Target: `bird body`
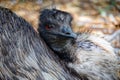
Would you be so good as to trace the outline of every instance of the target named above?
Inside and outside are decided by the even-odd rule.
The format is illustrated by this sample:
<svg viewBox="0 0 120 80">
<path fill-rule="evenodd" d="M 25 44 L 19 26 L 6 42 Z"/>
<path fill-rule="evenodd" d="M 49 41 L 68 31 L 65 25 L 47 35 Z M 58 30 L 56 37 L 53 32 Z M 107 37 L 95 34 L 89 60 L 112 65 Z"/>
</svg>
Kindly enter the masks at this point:
<svg viewBox="0 0 120 80">
<path fill-rule="evenodd" d="M 22 18 L 18 16 L 10 10 L 9 9 L 0 7 L 0 80 L 79 80 L 78 78 L 69 73 L 67 69 L 59 62 L 59 58 L 54 55 L 52 51 L 48 48 L 44 42 L 35 31 L 29 23 Z"/>
<path fill-rule="evenodd" d="M 110 43 L 103 39 L 93 35 L 89 35 L 87 38 L 82 40 L 78 37 L 76 41 L 77 41 L 77 49 L 75 53 L 77 59 L 76 61 L 71 63 L 72 62 L 68 63 L 68 67 L 72 70 L 73 70 L 80 75 L 82 75 L 88 78 L 88 80 L 118 80 L 119 78 L 118 72 L 120 65 L 119 67 L 117 55 L 114 52 L 114 50 L 110 44 Z"/>
</svg>

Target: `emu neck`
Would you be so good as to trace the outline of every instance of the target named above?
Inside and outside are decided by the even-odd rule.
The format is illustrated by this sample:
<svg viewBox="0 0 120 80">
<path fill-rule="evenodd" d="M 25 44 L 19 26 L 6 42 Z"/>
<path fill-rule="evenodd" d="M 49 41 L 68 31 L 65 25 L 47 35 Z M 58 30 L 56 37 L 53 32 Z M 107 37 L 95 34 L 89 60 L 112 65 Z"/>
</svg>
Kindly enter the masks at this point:
<svg viewBox="0 0 120 80">
<path fill-rule="evenodd" d="M 62 36 L 50 34 L 46 32 L 43 31 L 45 30 L 39 29 L 39 33 L 40 35 L 44 40 L 50 49 L 52 49 L 60 58 L 66 62 L 74 62 L 76 58 L 75 55 L 76 57 L 75 52 L 77 47 L 76 46 L 74 43 L 74 40 L 70 38 L 67 38 Z"/>
<path fill-rule="evenodd" d="M 77 47 L 76 46 L 75 44 L 69 43 L 67 44 L 66 44 L 64 48 L 59 52 L 58 53 L 59 57 L 66 62 L 69 62 L 67 63 L 71 62 L 75 62 L 76 60 L 77 59 L 75 53 L 77 52 L 75 52 Z"/>
</svg>

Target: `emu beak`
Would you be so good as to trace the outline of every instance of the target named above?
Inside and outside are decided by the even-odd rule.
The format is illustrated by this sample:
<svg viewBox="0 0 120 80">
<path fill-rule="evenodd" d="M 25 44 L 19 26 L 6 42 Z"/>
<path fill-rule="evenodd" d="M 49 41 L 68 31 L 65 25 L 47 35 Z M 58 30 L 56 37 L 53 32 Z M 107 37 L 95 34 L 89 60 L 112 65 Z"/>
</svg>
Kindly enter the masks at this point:
<svg viewBox="0 0 120 80">
<path fill-rule="evenodd" d="M 77 38 L 77 34 L 72 31 L 71 27 L 63 27 L 62 30 L 63 35 L 66 37 L 76 39 Z"/>
<path fill-rule="evenodd" d="M 72 37 L 70 38 L 76 39 L 77 38 L 77 34 L 73 32 L 72 32 L 70 36 Z"/>
</svg>

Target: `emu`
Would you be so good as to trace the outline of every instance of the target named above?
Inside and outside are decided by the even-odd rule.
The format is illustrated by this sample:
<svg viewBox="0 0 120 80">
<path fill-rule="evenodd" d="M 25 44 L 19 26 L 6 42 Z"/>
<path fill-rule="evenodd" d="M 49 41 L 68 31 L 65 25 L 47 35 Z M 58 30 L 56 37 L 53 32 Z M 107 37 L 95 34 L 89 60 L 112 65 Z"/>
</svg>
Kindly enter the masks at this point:
<svg viewBox="0 0 120 80">
<path fill-rule="evenodd" d="M 77 74 L 81 79 L 82 76 L 83 80 L 119 80 L 120 78 L 117 72 L 118 72 L 120 68 L 118 64 L 118 61 L 117 56 L 114 52 L 114 50 L 110 43 L 103 39 L 93 35 L 91 35 L 87 33 L 82 33 L 77 36 L 72 30 L 71 25 L 72 17 L 69 13 L 55 9 L 46 9 L 42 11 L 40 17 L 40 22 L 38 30 L 39 34 L 44 40 L 51 49 L 63 60 L 68 68 L 73 72 Z"/>
<path fill-rule="evenodd" d="M 46 45 L 42 39 L 35 31 L 29 23 L 22 18 L 18 16 L 10 10 L 9 9 L 0 7 L 0 80 L 80 80 L 80 78 L 78 78 L 72 74 L 64 67 L 63 63 L 60 63 L 59 59 Z"/>
</svg>

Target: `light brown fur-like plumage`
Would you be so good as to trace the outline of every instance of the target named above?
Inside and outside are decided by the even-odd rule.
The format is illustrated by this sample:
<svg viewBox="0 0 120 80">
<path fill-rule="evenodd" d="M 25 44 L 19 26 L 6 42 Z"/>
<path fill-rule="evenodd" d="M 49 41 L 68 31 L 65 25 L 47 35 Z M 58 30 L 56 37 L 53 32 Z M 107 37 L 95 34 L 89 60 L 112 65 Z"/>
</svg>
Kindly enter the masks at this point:
<svg viewBox="0 0 120 80">
<path fill-rule="evenodd" d="M 96 37 L 98 36 L 90 35 L 86 38 L 82 40 L 80 34 L 79 37 L 77 39 L 77 45 L 78 47 L 75 53 L 75 54 L 77 58 L 77 60 L 76 61 L 72 63 L 68 63 L 68 67 L 72 70 L 79 74 L 81 77 L 81 75 L 88 78 L 90 80 L 119 80 L 120 78 L 118 74 L 118 73 L 120 66 L 118 63 L 118 59 L 116 53 L 115 55 L 114 50 L 111 45 L 111 44 L 102 38 Z M 86 35 L 88 35 L 87 33 Z"/>
</svg>

